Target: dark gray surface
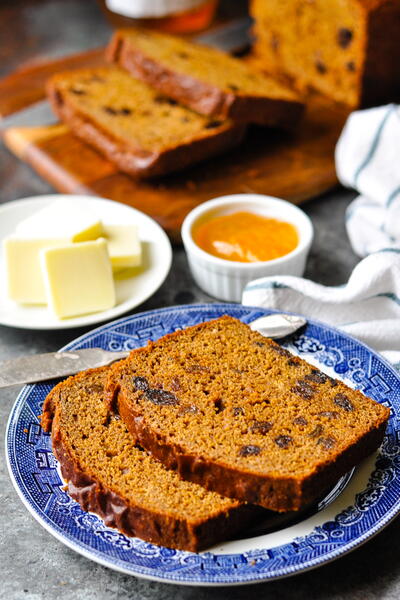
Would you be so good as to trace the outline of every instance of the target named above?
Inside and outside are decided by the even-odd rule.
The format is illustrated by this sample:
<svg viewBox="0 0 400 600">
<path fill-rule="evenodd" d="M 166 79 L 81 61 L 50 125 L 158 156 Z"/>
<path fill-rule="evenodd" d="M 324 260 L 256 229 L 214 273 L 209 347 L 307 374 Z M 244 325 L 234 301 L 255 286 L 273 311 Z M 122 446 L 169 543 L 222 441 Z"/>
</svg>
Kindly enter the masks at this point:
<svg viewBox="0 0 400 600">
<path fill-rule="evenodd" d="M 214 598 L 234 600 L 268 598 L 310 600 L 324 598 L 356 600 L 378 598 L 394 600 L 400 598 L 400 521 L 396 520 L 375 538 L 361 548 L 329 565 L 288 579 L 259 585 L 228 589 L 180 587 L 144 581 L 117 573 L 95 564 L 68 549 L 56 540 L 36 522 L 23 506 L 10 482 L 3 459 L 0 468 L 0 507 L 2 516 L 0 530 L 0 557 L 3 578 L 0 588 L 0 597 L 10 600 L 36 600 L 41 599 L 52 600 L 58 596 L 74 600 L 136 599 L 181 600 Z M 345 209 L 352 196 L 349 192 L 337 191 L 304 205 L 304 209 L 312 219 L 316 230 L 316 237 L 309 260 L 306 275 L 316 281 L 331 285 L 344 283 L 357 260 L 350 248 L 343 227 Z M 0 360 L 27 353 L 54 351 L 87 330 L 83 329 L 54 332 L 47 332 L 19 330 L 0 326 Z M 151 299 L 136 310 L 140 311 L 176 304 L 213 301 L 193 284 L 183 251 L 175 250 L 172 270 L 165 283 Z M 19 387 L 0 391 L 0 420 L 1 436 L 4 440 L 5 424 Z M 26 183 L 21 190 L 21 194 L 29 194 L 37 186 L 42 193 L 50 190 L 23 166 L 14 164 L 17 171 L 26 171 Z M 0 194 L 1 201 L 11 200 L 15 195 L 6 194 L 3 190 Z M 11 190 L 13 175 L 9 175 L 8 185 Z"/>
<path fill-rule="evenodd" d="M 67 598 L 73 600 L 109 600 L 120 599 L 156 600 L 226 599 L 237 600 L 266 598 L 312 600 L 321 598 L 358 600 L 379 598 L 392 600 L 400 598 L 400 521 L 396 520 L 374 539 L 349 555 L 313 571 L 275 582 L 229 589 L 181 587 L 150 582 L 123 575 L 100 566 L 69 550 L 42 528 L 25 509 L 12 486 L 7 473 L 2 443 L 2 460 L 0 464 L 0 558 L 1 570 L 0 597 L 9 600 L 52 600 L 56 598 Z M 26 37 L 21 22 L 14 27 L 13 35 L 19 32 L 21 43 L 20 61 L 27 57 L 61 54 L 103 43 L 109 31 L 92 0 L 55 2 L 21 2 L 21 18 L 31 22 L 33 32 L 40 20 L 48 20 L 47 35 Z M 312 219 L 316 230 L 316 237 L 308 263 L 306 276 L 327 286 L 345 283 L 357 260 L 350 247 L 344 230 L 344 211 L 354 194 L 338 190 L 303 206 Z M 0 326 L 0 360 L 31 353 L 54 351 L 87 330 L 83 329 L 49 332 L 19 330 Z M 193 284 L 183 251 L 175 250 L 172 271 L 161 289 L 136 311 L 178 304 L 213 301 Z M 52 191 L 49 186 L 0 147 L 0 202 Z M 3 441 L 7 418 L 19 388 L 0 390 L 0 428 Z M 2 58 L 10 23 L 7 22 L 8 8 L 17 4 L 11 1 L 0 3 L 5 20 L 0 28 L 0 71 L 6 72 L 17 62 L 12 60 L 6 65 Z"/>
</svg>

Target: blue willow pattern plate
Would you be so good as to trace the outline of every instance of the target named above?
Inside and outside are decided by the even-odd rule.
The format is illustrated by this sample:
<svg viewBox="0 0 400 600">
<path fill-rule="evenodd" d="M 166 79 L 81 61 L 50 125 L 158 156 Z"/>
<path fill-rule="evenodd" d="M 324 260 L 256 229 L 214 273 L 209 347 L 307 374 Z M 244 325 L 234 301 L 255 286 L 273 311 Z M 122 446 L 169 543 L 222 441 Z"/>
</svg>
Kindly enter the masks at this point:
<svg viewBox="0 0 400 600">
<path fill-rule="evenodd" d="M 56 460 L 52 454 L 50 437 L 41 430 L 38 420 L 44 398 L 55 382 L 27 386 L 21 391 L 10 416 L 6 439 L 9 470 L 14 484 L 24 504 L 38 521 L 53 535 L 72 549 L 104 565 L 129 574 L 165 582 L 193 585 L 234 585 L 264 581 L 291 575 L 331 561 L 363 543 L 385 526 L 398 513 L 400 506 L 399 390 L 400 384 L 399 376 L 385 361 L 362 344 L 342 333 L 320 323 L 310 321 L 305 329 L 285 342 L 285 346 L 331 375 L 342 378 L 349 384 L 391 408 L 391 419 L 380 451 L 367 459 L 345 478 L 321 501 L 313 512 L 270 531 L 246 531 L 242 538 L 228 541 L 199 554 L 159 547 L 136 538 L 130 538 L 106 526 L 96 515 L 84 512 L 64 491 Z M 262 309 L 226 304 L 210 304 L 165 308 L 131 316 L 103 326 L 70 343 L 66 350 L 100 346 L 109 350 L 133 349 L 173 331 L 227 314 L 248 322 L 270 312 Z"/>
</svg>

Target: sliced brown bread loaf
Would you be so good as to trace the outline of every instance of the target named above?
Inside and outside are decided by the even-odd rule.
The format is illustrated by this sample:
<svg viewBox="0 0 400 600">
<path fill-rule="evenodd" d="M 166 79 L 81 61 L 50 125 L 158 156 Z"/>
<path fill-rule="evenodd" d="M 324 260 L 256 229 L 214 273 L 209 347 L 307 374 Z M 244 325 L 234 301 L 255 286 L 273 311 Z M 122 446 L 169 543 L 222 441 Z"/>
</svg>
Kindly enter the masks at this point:
<svg viewBox="0 0 400 600">
<path fill-rule="evenodd" d="M 303 0 L 250 0 L 250 11 L 255 21 L 254 30 L 256 40 L 253 50 L 259 59 L 258 64 L 267 71 L 279 75 L 287 74 L 298 89 L 311 87 L 336 100 L 352 106 L 365 106 L 400 100 L 400 78 L 398 74 L 400 55 L 400 45 L 398 39 L 400 28 L 400 2 L 396 0 L 315 0 L 307 2 Z"/>
<path fill-rule="evenodd" d="M 333 379 L 233 318 L 223 317 L 164 337 L 146 347 L 133 351 L 129 358 L 111 367 L 108 385 L 108 402 L 115 402 L 133 438 L 169 468 L 177 470 L 182 477 L 229 497 L 241 499 L 278 511 L 299 510 L 381 444 L 389 414 L 388 409 Z"/>
<path fill-rule="evenodd" d="M 237 121 L 250 122 L 290 128 L 299 120 L 304 107 L 298 96 L 292 91 L 272 78 L 252 68 L 239 59 L 230 56 L 216 49 L 190 42 L 170 35 L 136 29 L 118 30 L 114 35 L 107 50 L 107 57 L 112 61 L 122 66 L 132 74 L 156 88 L 161 92 L 202 114 L 224 119 L 229 117 Z"/>
<path fill-rule="evenodd" d="M 245 132 L 244 126 L 235 124 L 228 120 L 223 121 L 201 116 L 180 105 L 174 100 L 164 96 L 144 83 L 132 77 L 122 69 L 111 67 L 77 70 L 54 75 L 47 84 L 48 97 L 55 113 L 68 124 L 73 133 L 97 149 L 122 170 L 138 178 L 159 175 L 180 170 L 190 165 L 220 153 L 239 143 Z"/>
<path fill-rule="evenodd" d="M 115 527 L 128 535 L 138 536 L 148 541 L 165 546 L 193 551 L 205 548 L 228 537 L 265 512 L 256 507 L 246 505 L 207 491 L 198 485 L 180 480 L 177 474 L 168 470 L 161 464 L 135 445 L 123 422 L 118 415 L 109 412 L 104 401 L 103 392 L 107 368 L 89 370 L 69 378 L 55 387 L 45 400 L 42 417 L 42 425 L 47 432 L 51 430 L 54 453 L 60 462 L 63 476 L 68 481 L 68 492 L 84 509 L 99 514 L 108 526 Z"/>
</svg>

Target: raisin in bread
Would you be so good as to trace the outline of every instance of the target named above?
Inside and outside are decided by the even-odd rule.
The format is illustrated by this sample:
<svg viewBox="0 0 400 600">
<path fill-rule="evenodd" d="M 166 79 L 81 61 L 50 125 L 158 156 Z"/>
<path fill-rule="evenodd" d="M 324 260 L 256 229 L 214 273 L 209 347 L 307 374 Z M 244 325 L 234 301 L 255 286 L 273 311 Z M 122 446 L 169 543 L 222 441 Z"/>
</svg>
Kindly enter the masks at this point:
<svg viewBox="0 0 400 600">
<path fill-rule="evenodd" d="M 123 171 L 138 178 L 154 176 L 180 170 L 190 165 L 220 153 L 240 142 L 245 132 L 244 127 L 228 120 L 222 121 L 199 115 L 178 104 L 175 100 L 166 97 L 142 82 L 132 77 L 120 68 L 110 67 L 76 70 L 55 75 L 49 81 L 47 87 L 48 97 L 56 115 L 68 124 L 74 134 L 93 146 Z"/>
<path fill-rule="evenodd" d="M 119 416 L 108 411 L 103 398 L 104 385 L 107 374 L 107 367 L 83 372 L 66 380 L 55 387 L 45 400 L 42 417 L 42 425 L 46 431 L 51 431 L 54 452 L 60 463 L 63 476 L 68 481 L 68 492 L 87 511 L 92 511 L 100 515 L 108 526 L 115 527 L 126 534 L 140 537 L 147 541 L 174 548 L 194 551 L 210 546 L 242 528 L 257 516 L 265 515 L 266 511 L 237 502 L 207 491 L 198 485 L 180 480 L 176 473 L 168 470 L 137 446 Z"/>
<path fill-rule="evenodd" d="M 116 31 L 108 48 L 107 55 L 110 60 L 125 68 L 132 74 L 156 88 L 161 92 L 200 113 L 220 119 L 232 118 L 236 121 L 260 123 L 260 124 L 290 128 L 297 123 L 303 111 L 303 105 L 295 93 L 275 80 L 252 68 L 242 61 L 213 48 L 193 43 L 170 35 L 136 29 Z"/>
<path fill-rule="evenodd" d="M 257 65 L 278 76 L 288 75 L 297 89 L 311 87 L 336 100 L 354 107 L 379 104 L 400 99 L 400 78 L 398 74 L 398 66 L 400 59 L 400 46 L 398 39 L 400 28 L 400 2 L 396 0 L 314 0 L 308 3 L 301 0 L 251 0 L 250 11 L 255 21 L 254 31 L 256 39 L 254 52 L 258 58 Z"/>
<path fill-rule="evenodd" d="M 133 438 L 169 468 L 176 470 L 183 478 L 230 497 L 248 501 L 276 511 L 299 510 L 313 500 L 362 459 L 378 448 L 382 440 L 389 414 L 388 409 L 333 379 L 233 318 L 223 317 L 164 337 L 142 349 L 134 350 L 129 358 L 111 367 L 107 389 L 107 401 L 116 405 Z"/>
</svg>

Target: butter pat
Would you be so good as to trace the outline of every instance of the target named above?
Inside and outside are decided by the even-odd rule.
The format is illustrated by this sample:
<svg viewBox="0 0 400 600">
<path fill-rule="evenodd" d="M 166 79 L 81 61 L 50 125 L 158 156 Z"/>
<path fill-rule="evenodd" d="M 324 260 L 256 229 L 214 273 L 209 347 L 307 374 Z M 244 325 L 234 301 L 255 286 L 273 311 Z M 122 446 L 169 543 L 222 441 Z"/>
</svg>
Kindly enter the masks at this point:
<svg viewBox="0 0 400 600">
<path fill-rule="evenodd" d="M 21 236 L 12 235 L 4 239 L 3 244 L 6 269 L 6 276 L 8 292 L 8 296 L 13 300 L 20 303 L 31 304 L 47 304 L 46 292 L 41 267 L 40 252 L 44 249 L 64 245 L 68 243 L 68 239 L 47 237 L 40 239 L 19 237 Z"/>
<path fill-rule="evenodd" d="M 26 237 L 42 238 L 49 237 L 50 232 L 52 236 L 67 239 L 72 242 L 80 242 L 94 240 L 103 234 L 103 229 L 101 220 L 91 214 L 89 210 L 81 207 L 77 208 L 72 198 L 71 201 L 65 200 L 60 200 L 56 201 L 19 223 L 16 228 L 16 234 Z"/>
<path fill-rule="evenodd" d="M 65 318 L 109 309 L 113 307 L 116 301 L 114 284 L 111 265 L 107 248 L 107 242 L 103 239 L 99 240 L 72 244 L 61 247 L 46 249 L 41 251 L 42 270 L 49 306 L 58 318 Z"/>
<path fill-rule="evenodd" d="M 127 268 L 138 266 L 141 262 L 141 244 L 139 239 L 136 225 L 103 225 L 104 235 L 108 245 L 108 250 L 113 270 L 114 272 Z"/>
</svg>

